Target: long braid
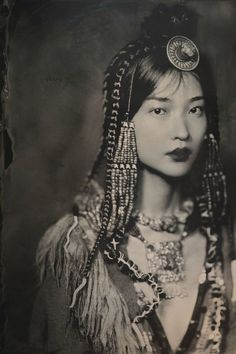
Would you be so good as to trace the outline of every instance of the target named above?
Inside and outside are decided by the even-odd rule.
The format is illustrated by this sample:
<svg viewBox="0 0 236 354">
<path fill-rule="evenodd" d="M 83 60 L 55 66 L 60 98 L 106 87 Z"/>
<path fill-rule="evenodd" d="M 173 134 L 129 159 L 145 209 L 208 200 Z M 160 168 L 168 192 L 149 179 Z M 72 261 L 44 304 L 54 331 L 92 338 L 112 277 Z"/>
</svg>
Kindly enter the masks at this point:
<svg viewBox="0 0 236 354">
<path fill-rule="evenodd" d="M 118 251 L 108 242 L 112 235 L 116 232 L 116 242 L 120 243 L 125 230 L 124 226 L 128 221 L 133 208 L 134 192 L 137 176 L 137 157 L 134 130 L 132 126 L 128 127 L 124 125 L 128 122 L 121 123 L 120 119 L 121 109 L 120 99 L 121 99 L 120 89 L 122 85 L 122 81 L 129 68 L 131 61 L 140 53 L 140 43 L 128 44 L 113 60 L 106 73 L 104 85 L 104 109 L 105 113 L 104 134 L 105 138 L 100 151 L 105 151 L 107 164 L 104 202 L 102 208 L 102 215 L 101 228 L 93 248 L 90 253 L 83 271 L 83 276 L 87 277 L 98 248 L 101 246 L 104 250 L 105 259 L 115 261 L 118 256 Z M 119 161 L 120 149 L 125 149 L 123 152 L 128 156 L 126 161 Z M 132 141 L 132 149 L 127 145 Z M 105 88 L 109 87 L 109 91 Z"/>
<path fill-rule="evenodd" d="M 221 230 L 221 224 L 225 216 L 227 200 L 225 176 L 224 174 L 219 152 L 218 143 L 212 132 L 207 134 L 204 141 L 205 149 L 207 157 L 205 163 L 205 167 L 203 172 L 200 192 L 197 193 L 197 204 L 199 209 L 201 221 L 200 222 L 202 231 L 206 235 L 208 244 L 207 247 L 206 267 L 207 273 L 211 271 L 215 264 L 221 257 L 221 252 L 220 248 L 221 242 L 220 236 Z"/>
</svg>

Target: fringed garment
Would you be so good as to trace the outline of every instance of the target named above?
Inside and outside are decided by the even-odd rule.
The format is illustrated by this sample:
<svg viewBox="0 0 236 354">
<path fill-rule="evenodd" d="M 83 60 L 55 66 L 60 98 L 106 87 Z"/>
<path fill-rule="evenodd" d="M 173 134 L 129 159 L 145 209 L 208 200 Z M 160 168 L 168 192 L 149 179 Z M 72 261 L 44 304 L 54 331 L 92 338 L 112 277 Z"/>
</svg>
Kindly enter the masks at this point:
<svg viewBox="0 0 236 354">
<path fill-rule="evenodd" d="M 129 277 L 119 271 L 115 265 L 109 265 L 105 264 L 102 256 L 99 252 L 92 266 L 87 283 L 84 288 L 76 293 L 76 289 L 81 282 L 81 271 L 90 250 L 94 244 L 99 226 L 99 219 L 100 205 L 102 201 L 102 192 L 94 181 L 89 190 L 76 198 L 80 213 L 78 219 L 71 214 L 66 215 L 48 230 L 40 242 L 37 253 L 37 264 L 40 270 L 41 286 L 38 303 L 41 307 L 44 300 L 44 308 L 53 307 L 51 314 L 58 308 L 56 319 L 50 321 L 50 314 L 48 318 L 47 331 L 51 332 L 51 336 L 34 329 L 40 324 L 36 317 L 41 318 L 42 314 L 38 315 L 38 309 L 34 310 L 31 332 L 31 342 L 38 342 L 43 339 L 47 341 L 46 353 L 58 349 L 58 353 L 73 354 L 93 354 L 126 354 L 151 353 L 168 354 L 173 353 L 171 349 L 160 321 L 155 311 L 140 324 L 134 326 L 132 321 L 140 310 L 133 282 Z M 217 263 L 213 269 L 213 275 L 217 280 L 217 287 L 218 295 L 217 302 L 212 293 L 212 289 L 207 282 L 200 284 L 196 304 L 186 333 L 176 353 L 201 354 L 213 354 L 222 353 L 222 336 L 226 311 L 225 289 L 221 264 Z M 47 298 L 46 305 L 43 297 Z M 69 308 L 73 302 L 73 308 Z"/>
</svg>

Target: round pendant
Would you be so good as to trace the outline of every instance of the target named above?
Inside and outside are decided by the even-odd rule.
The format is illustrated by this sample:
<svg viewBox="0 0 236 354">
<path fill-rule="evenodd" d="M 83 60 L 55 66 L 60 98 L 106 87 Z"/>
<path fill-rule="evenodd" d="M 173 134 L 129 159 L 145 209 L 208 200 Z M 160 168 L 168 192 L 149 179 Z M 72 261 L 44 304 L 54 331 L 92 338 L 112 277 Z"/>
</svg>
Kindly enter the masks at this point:
<svg viewBox="0 0 236 354">
<path fill-rule="evenodd" d="M 199 63 L 200 57 L 198 49 L 194 43 L 189 39 L 187 37 L 181 36 L 177 36 L 173 37 L 168 41 L 166 50 L 169 61 L 177 68 L 184 71 L 191 71 L 195 69 Z"/>
</svg>

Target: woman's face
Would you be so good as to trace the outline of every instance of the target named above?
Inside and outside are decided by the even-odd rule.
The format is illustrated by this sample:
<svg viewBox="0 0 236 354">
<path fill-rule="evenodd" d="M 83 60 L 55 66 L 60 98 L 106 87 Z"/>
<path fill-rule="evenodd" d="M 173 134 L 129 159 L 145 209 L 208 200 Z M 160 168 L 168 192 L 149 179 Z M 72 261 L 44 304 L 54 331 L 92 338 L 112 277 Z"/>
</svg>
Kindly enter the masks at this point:
<svg viewBox="0 0 236 354">
<path fill-rule="evenodd" d="M 132 120 L 135 124 L 135 129 L 138 155 L 141 162 L 145 165 L 169 177 L 180 177 L 188 173 L 197 157 L 207 128 L 207 121 L 204 106 L 204 101 L 202 89 L 197 79 L 190 73 L 183 73 L 183 78 L 180 83 L 173 73 L 165 73 L 158 82 L 157 88 L 146 98 Z"/>
</svg>

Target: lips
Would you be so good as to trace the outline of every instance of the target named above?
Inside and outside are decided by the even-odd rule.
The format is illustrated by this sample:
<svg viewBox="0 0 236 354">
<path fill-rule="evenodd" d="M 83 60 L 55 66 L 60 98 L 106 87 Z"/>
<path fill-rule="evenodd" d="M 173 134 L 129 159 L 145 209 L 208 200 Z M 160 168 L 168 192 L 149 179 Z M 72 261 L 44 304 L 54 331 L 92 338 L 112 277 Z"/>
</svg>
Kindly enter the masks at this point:
<svg viewBox="0 0 236 354">
<path fill-rule="evenodd" d="M 186 148 L 176 148 L 176 149 L 166 154 L 169 156 L 175 161 L 178 162 L 183 162 L 187 161 L 192 151 L 190 149 Z"/>
</svg>

